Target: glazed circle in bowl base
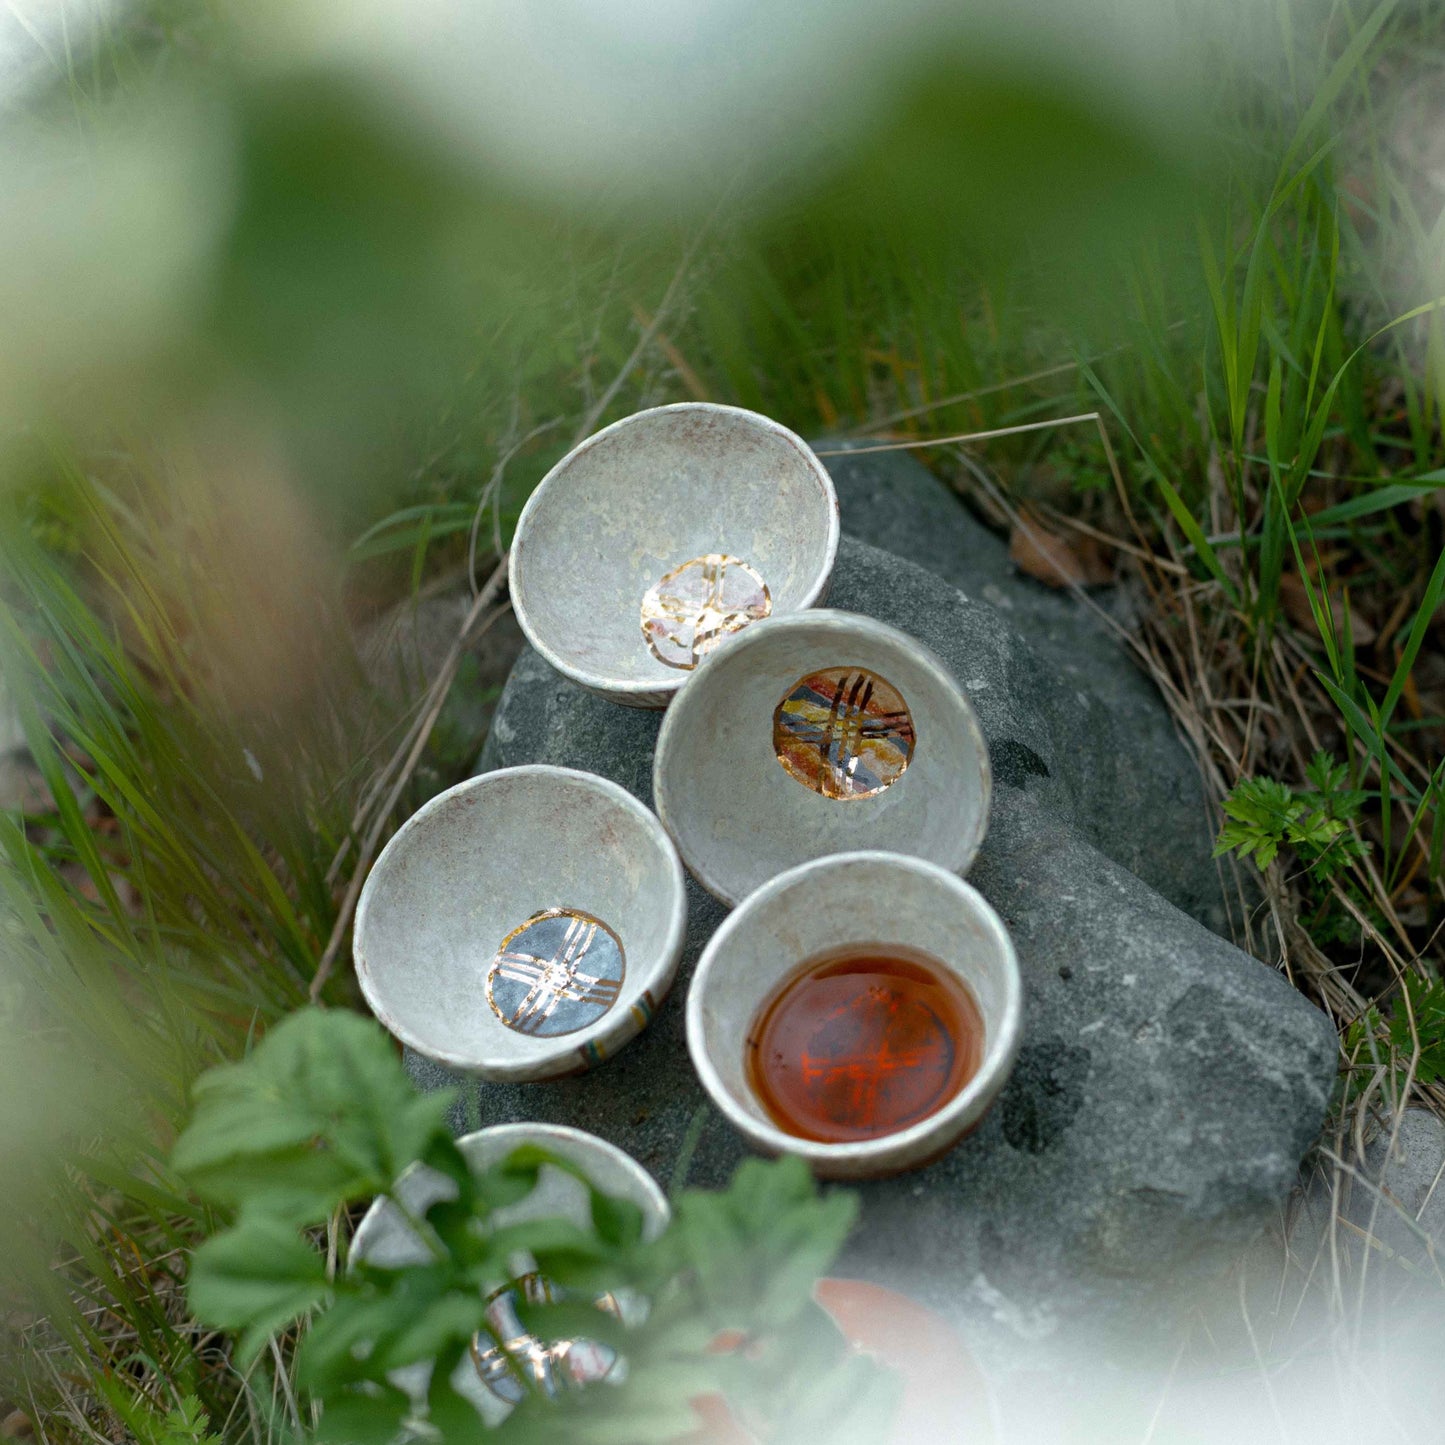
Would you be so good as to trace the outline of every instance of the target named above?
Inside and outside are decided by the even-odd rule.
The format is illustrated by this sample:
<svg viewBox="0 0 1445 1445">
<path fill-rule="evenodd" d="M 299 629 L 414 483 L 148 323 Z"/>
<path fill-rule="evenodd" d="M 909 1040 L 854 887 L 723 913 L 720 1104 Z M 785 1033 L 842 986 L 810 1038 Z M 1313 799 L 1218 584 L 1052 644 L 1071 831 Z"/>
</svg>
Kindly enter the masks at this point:
<svg viewBox="0 0 1445 1445">
<path fill-rule="evenodd" d="M 735 905 L 776 874 L 809 859 L 860 849 L 879 849 L 922 857 L 958 873 L 967 869 L 984 839 L 992 787 L 986 745 L 969 700 L 942 661 L 906 633 L 859 614 L 820 609 L 758 624 L 726 644 L 686 685 L 662 722 L 654 763 L 655 806 L 690 871 L 714 896 Z"/>
<path fill-rule="evenodd" d="M 357 910 L 354 949 L 358 980 L 370 1008 L 393 1035 L 437 1062 L 496 1081 L 537 1080 L 578 1072 L 615 1053 L 649 1022 L 671 985 L 682 949 L 686 912 L 683 870 L 670 840 L 655 815 L 617 784 L 588 773 L 543 764 L 486 772 L 438 795 L 410 818 L 390 841 L 367 878 Z"/>
</svg>

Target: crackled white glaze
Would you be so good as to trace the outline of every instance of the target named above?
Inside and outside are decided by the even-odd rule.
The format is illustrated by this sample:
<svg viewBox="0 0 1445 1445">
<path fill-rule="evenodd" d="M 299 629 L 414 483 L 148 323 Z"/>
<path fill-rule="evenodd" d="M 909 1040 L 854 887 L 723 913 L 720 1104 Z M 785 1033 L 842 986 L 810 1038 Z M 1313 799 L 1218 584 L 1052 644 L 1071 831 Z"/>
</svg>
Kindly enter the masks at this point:
<svg viewBox="0 0 1445 1445">
<path fill-rule="evenodd" d="M 947 667 L 916 639 L 873 619 L 850 613 L 819 609 L 759 622 L 726 643 L 691 677 L 663 720 L 654 761 L 654 803 L 688 867 L 707 889 L 725 902 L 736 904 L 769 878 L 807 859 L 858 849 L 881 849 L 923 857 L 961 874 L 971 864 L 986 831 L 991 789 L 987 749 L 972 707 Z M 828 669 L 863 669 L 886 681 L 907 706 L 911 740 L 906 764 L 888 785 L 867 795 L 842 798 L 811 790 L 785 767 L 774 738 L 776 710 L 802 680 Z"/>
<path fill-rule="evenodd" d="M 553 468 L 530 496 L 518 522 L 511 554 L 511 590 L 517 617 L 530 642 L 554 667 L 583 686 L 622 704 L 664 708 L 691 672 L 662 660 L 642 629 L 648 596 L 668 574 L 694 560 L 723 555 L 746 563 L 766 588 L 771 615 L 784 615 L 817 605 L 832 573 L 839 537 L 838 505 L 830 477 L 810 448 L 791 431 L 752 411 L 708 403 L 684 403 L 637 412 L 588 437 Z"/>
<path fill-rule="evenodd" d="M 671 986 L 682 947 L 686 913 L 683 872 L 677 853 L 656 816 L 618 785 L 592 774 L 543 764 L 489 772 L 441 793 L 412 816 L 390 841 L 368 876 L 357 910 L 354 949 L 358 980 L 372 1012 L 397 1037 L 431 1059 L 497 1081 L 524 1081 L 578 1072 L 613 1054 L 646 1025 Z M 574 980 L 593 967 L 583 952 L 594 923 L 600 981 L 586 1005 L 568 1004 L 570 1018 L 556 1012 L 556 999 L 542 997 L 543 1008 L 521 1009 L 526 987 L 500 986 L 492 971 L 513 950 L 544 992 L 571 969 Z M 539 946 L 527 946 L 527 925 L 549 910 L 563 916 Z M 600 960 L 615 939 L 623 955 Z"/>
</svg>

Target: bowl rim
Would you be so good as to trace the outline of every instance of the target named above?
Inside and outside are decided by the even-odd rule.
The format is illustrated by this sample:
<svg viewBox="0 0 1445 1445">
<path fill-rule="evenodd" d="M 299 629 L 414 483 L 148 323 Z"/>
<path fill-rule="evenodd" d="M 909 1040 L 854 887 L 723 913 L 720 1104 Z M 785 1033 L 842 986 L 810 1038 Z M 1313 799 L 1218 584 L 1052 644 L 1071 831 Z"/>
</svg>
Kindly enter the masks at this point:
<svg viewBox="0 0 1445 1445">
<path fill-rule="evenodd" d="M 600 1136 L 572 1126 L 532 1121 L 515 1121 L 487 1126 L 457 1136 L 455 1142 L 472 1168 L 472 1162 L 466 1148 L 480 1140 L 491 1140 L 504 1135 L 515 1136 L 514 1148 L 533 1143 L 545 1148 L 559 1136 L 585 1154 L 596 1153 L 611 1155 L 635 1180 L 655 1216 L 658 1235 L 666 1229 L 671 1219 L 671 1207 L 665 1192 L 647 1169 L 630 1154 Z M 357 1251 L 378 1227 L 376 1223 L 388 1201 L 379 1197 L 372 1200 L 353 1234 L 347 1260 L 349 1268 L 353 1260 L 366 1258 Z M 393 1190 L 419 1170 L 428 1167 L 423 1160 L 415 1160 L 405 1168 L 391 1186 Z M 594 1179 L 592 1186 L 605 1193 Z"/>
<path fill-rule="evenodd" d="M 988 830 L 992 804 L 992 772 L 988 746 L 972 702 L 950 668 L 927 646 L 903 630 L 866 615 L 838 609 L 816 608 L 757 621 L 719 647 L 710 662 L 724 657 L 736 664 L 750 647 L 761 646 L 779 630 L 810 626 L 833 631 L 845 637 L 862 634 L 905 651 L 960 701 L 964 726 L 980 760 L 981 802 L 972 828 L 960 834 L 956 853 L 943 865 L 958 875 L 966 873 L 978 854 Z M 686 687 L 664 715 L 655 748 L 653 770 L 653 796 L 656 813 L 671 836 L 688 870 L 712 896 L 735 908 L 751 894 L 732 890 L 684 847 L 677 821 L 690 790 L 680 787 L 680 799 L 673 801 L 665 774 L 671 755 L 679 745 L 675 740 L 687 728 L 689 713 L 701 691 L 701 683 L 687 691 Z M 706 676 L 706 669 L 698 668 L 688 679 L 689 684 Z M 893 851 L 877 849 L 844 851 Z"/>
<path fill-rule="evenodd" d="M 602 795 L 638 819 L 659 844 L 667 873 L 667 928 L 662 949 L 642 985 L 659 1004 L 672 985 L 681 957 L 687 918 L 685 872 L 676 847 L 655 813 L 619 784 L 594 772 L 539 763 L 490 770 L 441 791 L 416 810 L 390 839 L 369 870 L 359 898 L 354 919 L 352 952 L 356 977 L 367 1006 L 392 1036 L 422 1055 L 449 1068 L 497 1082 L 525 1082 L 556 1076 L 547 1067 L 598 1045 L 608 1046 L 604 1058 L 639 1033 L 631 1008 L 614 1007 L 593 1024 L 556 1038 L 531 1040 L 539 1047 L 522 1058 L 501 1058 L 478 1050 L 465 1055 L 443 1049 L 398 1022 L 379 993 L 375 971 L 367 952 L 367 922 L 376 879 L 389 858 L 400 855 L 432 816 L 452 798 L 522 776 L 545 777 L 565 787 L 580 787 Z"/>
<path fill-rule="evenodd" d="M 781 423 L 751 409 L 719 403 L 688 401 L 647 408 L 624 417 L 595 432 L 576 445 L 552 466 L 533 490 L 518 517 L 510 550 L 511 597 L 514 613 L 529 643 L 553 668 L 588 689 L 621 699 L 631 699 L 641 704 L 674 694 L 700 668 L 680 672 L 676 678 L 657 677 L 626 681 L 582 667 L 562 656 L 540 635 L 528 611 L 522 577 L 525 573 L 527 531 L 547 488 L 574 461 L 609 436 L 659 414 L 688 412 L 731 415 L 774 435 L 796 449 L 815 476 L 826 503 L 827 526 L 822 563 L 797 610 L 813 608 L 826 592 L 836 561 L 841 533 L 839 504 L 831 475 L 806 441 Z"/>
<path fill-rule="evenodd" d="M 882 850 L 863 850 L 830 855 L 795 866 L 759 887 L 723 921 L 704 948 L 690 984 L 686 1005 L 686 1039 L 694 1068 L 711 1101 L 746 1140 L 768 1153 L 796 1155 L 825 1173 L 853 1172 L 847 1167 L 886 1163 L 895 1158 L 927 1160 L 927 1147 L 946 1139 L 948 1147 L 967 1124 L 976 1105 L 980 1119 L 1012 1072 L 1022 1040 L 1024 1005 L 1022 975 L 1012 938 L 998 913 L 972 884 L 929 860 Z M 724 1083 L 707 1046 L 703 1014 L 704 995 L 732 936 L 764 904 L 820 872 L 862 862 L 919 873 L 944 887 L 986 927 L 999 949 L 1004 975 L 1004 1005 L 1000 1024 L 977 1073 L 946 1105 L 907 1128 L 869 1140 L 832 1143 L 803 1139 L 745 1111 Z"/>
</svg>

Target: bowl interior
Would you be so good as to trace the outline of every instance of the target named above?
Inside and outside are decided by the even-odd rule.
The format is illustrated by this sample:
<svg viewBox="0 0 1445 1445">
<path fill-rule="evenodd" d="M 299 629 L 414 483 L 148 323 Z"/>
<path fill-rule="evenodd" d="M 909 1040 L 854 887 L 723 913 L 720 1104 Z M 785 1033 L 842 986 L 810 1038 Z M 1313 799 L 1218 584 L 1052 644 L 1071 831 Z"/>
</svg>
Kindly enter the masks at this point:
<svg viewBox="0 0 1445 1445">
<path fill-rule="evenodd" d="M 662 646 L 672 665 L 660 659 L 643 632 L 643 608 L 649 592 L 683 564 L 699 562 L 665 590 L 685 594 L 717 585 L 726 605 L 747 616 L 792 612 L 815 601 L 829 568 L 836 535 L 836 505 L 826 473 L 797 437 L 751 412 L 685 405 L 640 413 L 590 438 L 552 471 L 535 494 L 519 530 L 513 565 L 513 588 L 519 612 L 536 639 L 585 679 L 598 684 L 678 684 L 692 664 L 670 644 Z M 701 561 L 712 556 L 744 562 L 768 589 L 765 608 L 748 573 L 729 562 L 706 573 Z"/>
<path fill-rule="evenodd" d="M 368 880 L 357 922 L 356 952 L 363 989 L 373 1009 L 392 1032 L 425 1054 L 463 1068 L 549 1057 L 627 1011 L 669 962 L 682 890 L 674 857 L 650 816 L 599 779 L 563 770 L 522 768 L 483 775 L 440 796 L 415 815 L 387 846 Z"/>
<path fill-rule="evenodd" d="M 969 987 L 983 1018 L 985 1045 L 979 1071 L 948 1108 L 952 1109 L 995 1071 L 997 1058 L 1011 1050 L 1010 1004 L 1018 995 L 1017 965 L 997 919 L 967 883 L 927 870 L 913 870 L 873 854 L 836 860 L 751 901 L 719 941 L 716 957 L 694 985 L 702 1046 L 726 1093 L 747 1116 L 774 1131 L 777 1126 L 754 1095 L 745 1066 L 747 1038 L 760 1009 L 785 979 L 817 954 L 853 945 L 879 945 L 922 951 L 950 969 Z M 867 1143 L 868 1147 L 886 1145 L 889 1135 Z"/>
<path fill-rule="evenodd" d="M 839 612 L 815 611 L 761 624 L 726 647 L 689 681 L 665 720 L 655 782 L 658 807 L 687 864 L 711 890 L 733 903 L 790 866 L 833 853 L 873 848 L 923 857 L 958 872 L 971 862 L 986 828 L 989 791 L 986 749 L 969 703 L 941 664 L 911 639 L 873 620 Z"/>
<path fill-rule="evenodd" d="M 461 1137 L 457 1144 L 471 1167 L 478 1172 L 501 1162 L 522 1145 L 536 1145 L 575 1165 L 603 1194 L 631 1201 L 644 1213 L 644 1237 L 654 1239 L 666 1225 L 670 1211 L 659 1187 L 626 1155 L 604 1141 L 578 1130 L 520 1124 L 493 1127 Z M 560 1217 L 582 1228 L 591 1228 L 590 1201 L 586 1187 L 573 1175 L 550 1164 L 540 1170 L 537 1188 L 519 1203 L 494 1211 L 493 1220 L 502 1227 L 534 1218 Z M 356 1236 L 352 1255 L 384 1269 L 423 1262 L 429 1257 L 425 1245 L 392 1202 L 383 1199 L 369 1210 Z M 397 1195 L 412 1215 L 421 1215 L 437 1200 L 454 1196 L 456 1190 L 445 1175 L 424 1166 L 416 1166 L 397 1183 Z"/>
<path fill-rule="evenodd" d="M 522 1145 L 535 1144 L 575 1165 L 603 1194 L 630 1201 L 642 1211 L 644 1239 L 653 1240 L 665 1229 L 671 1212 L 661 1189 L 634 1161 L 613 1146 L 582 1131 L 561 1127 L 520 1124 L 492 1127 L 460 1138 L 457 1143 L 474 1171 L 491 1167 Z M 427 1262 L 427 1247 L 390 1198 L 374 1202 L 357 1230 L 351 1257 L 384 1269 Z M 562 1218 L 582 1228 L 590 1227 L 590 1196 L 583 1182 L 567 1171 L 549 1163 L 540 1170 L 536 1189 L 523 1200 L 494 1212 L 493 1221 L 502 1228 L 535 1218 Z M 450 1378 L 453 1385 L 477 1409 L 486 1425 L 500 1425 L 515 1403 L 505 1387 L 500 1391 L 485 1384 L 469 1356 L 463 1356 Z M 397 1182 L 396 1194 L 409 1212 L 419 1217 L 437 1200 L 455 1197 L 455 1186 L 440 1172 L 418 1164 Z M 392 1371 L 389 1381 L 418 1401 L 426 1399 L 432 1361 L 424 1360 Z M 635 1322 L 643 1313 L 620 1290 L 612 1297 L 625 1323 Z M 535 1258 L 517 1255 L 511 1262 L 519 1277 L 536 1268 Z M 494 1289 L 507 1282 L 501 1279 L 489 1282 Z M 491 1320 L 515 1323 L 515 1316 Z"/>
</svg>

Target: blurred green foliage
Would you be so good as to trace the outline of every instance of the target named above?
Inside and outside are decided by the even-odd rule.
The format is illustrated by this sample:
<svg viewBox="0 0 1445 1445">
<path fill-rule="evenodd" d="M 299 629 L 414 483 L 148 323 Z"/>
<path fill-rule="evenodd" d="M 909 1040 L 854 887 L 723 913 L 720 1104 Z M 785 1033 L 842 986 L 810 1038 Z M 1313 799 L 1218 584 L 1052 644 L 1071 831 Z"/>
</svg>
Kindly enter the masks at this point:
<svg viewBox="0 0 1445 1445">
<path fill-rule="evenodd" d="M 1240 820 L 1277 843 L 1310 819 L 1375 826 L 1385 895 L 1445 855 L 1445 762 L 1412 758 L 1402 715 L 1445 585 L 1432 506 L 1441 492 L 1438 195 L 1399 155 L 1404 93 L 1440 46 L 1445 17 L 1394 4 L 1138 7 L 905 7 L 884 22 L 871 7 L 717 7 L 721 29 L 643 36 L 501 5 L 453 31 L 394 7 L 155 0 L 50 46 L 48 84 L 0 112 L 0 331 L 0 666 L 54 805 L 1 820 L 0 1154 L 6 1165 L 4 1284 L 46 1317 L 7 1358 L 27 1369 L 10 1393 L 117 1401 L 118 1358 L 154 1431 L 266 1435 L 280 1410 L 193 1331 L 179 1299 L 185 1251 L 216 1222 L 167 1162 L 191 1083 L 303 1002 L 356 856 L 358 809 L 405 723 L 354 665 L 354 625 L 464 559 L 469 534 L 504 545 L 526 493 L 580 434 L 638 407 L 697 395 L 757 407 L 805 434 L 869 426 L 914 438 L 1100 410 L 1114 436 L 1128 501 L 1148 536 L 1214 598 L 1216 631 L 1254 660 L 1274 648 L 1285 574 L 1298 575 L 1318 636 L 1317 671 L 1335 704 L 1349 787 L 1279 782 L 1269 816 Z M 1356 582 L 1406 600 L 1396 650 L 1365 665 L 1322 579 L 1330 549 L 1348 550 Z M 1092 430 L 991 443 L 1000 469 L 1055 465 L 1091 506 L 1113 493 L 1111 461 Z M 78 1364 L 61 1384 L 40 1367 L 57 1336 Z"/>
<path fill-rule="evenodd" d="M 489 1438 L 566 1442 L 670 1442 L 696 1427 L 692 1400 L 721 1390 L 764 1441 L 881 1439 L 898 1394 L 886 1371 L 853 1353 L 811 1293 L 853 1223 L 857 1201 L 843 1192 L 821 1197 L 800 1160 L 746 1162 L 726 1193 L 683 1192 L 661 1239 L 645 1239 L 643 1213 L 629 1200 L 604 1195 L 566 1160 L 527 1146 L 485 1171 L 473 1170 L 447 1128 L 448 1094 L 417 1094 L 379 1025 L 345 1012 L 308 1009 L 287 1018 L 244 1061 L 214 1069 L 197 1082 L 195 1116 L 176 1144 L 174 1162 L 201 1196 L 234 1211 L 234 1221 L 196 1250 L 188 1284 L 190 1304 L 201 1322 L 239 1334 L 238 1363 L 249 1368 L 271 1340 L 319 1310 L 297 1352 L 297 1383 L 320 1407 L 316 1439 L 354 1445 L 440 1430 L 448 1441 Z M 558 1301 L 520 1306 L 525 1324 L 542 1340 L 584 1336 L 616 1349 L 628 1362 L 605 1389 L 553 1398 L 515 1361 L 521 1403 L 500 1427 L 488 1431 L 452 1378 L 477 1336 L 503 1352 L 515 1343 L 497 1335 L 485 1309 L 490 1291 L 509 1278 L 521 1251 L 558 1291 Z M 412 1229 L 422 1258 L 406 1264 L 354 1256 L 328 1264 L 325 1240 L 305 1232 L 324 1227 L 342 1206 L 386 1199 Z M 497 1213 L 528 1200 L 548 1165 L 571 1172 L 588 1190 L 590 1222 L 542 1217 L 504 1222 Z M 419 1215 L 393 1185 L 413 1164 L 435 1171 L 451 1186 Z M 579 1301 L 626 1289 L 647 1302 L 646 1317 L 627 1325 Z M 394 1371 L 421 1362 L 432 1364 L 424 1400 L 414 1400 L 394 1380 Z M 737 1332 L 737 1349 L 716 1347 L 723 1332 Z"/>
</svg>

